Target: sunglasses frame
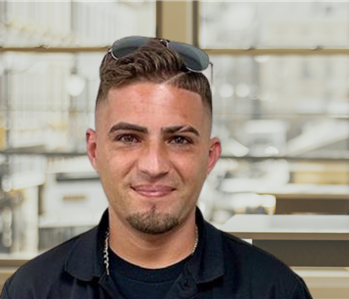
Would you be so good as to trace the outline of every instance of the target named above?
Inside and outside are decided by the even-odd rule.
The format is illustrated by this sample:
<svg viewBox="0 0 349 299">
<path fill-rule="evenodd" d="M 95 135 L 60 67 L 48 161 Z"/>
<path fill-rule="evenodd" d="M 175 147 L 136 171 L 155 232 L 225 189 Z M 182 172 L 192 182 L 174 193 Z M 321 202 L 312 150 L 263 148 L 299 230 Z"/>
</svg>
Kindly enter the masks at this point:
<svg viewBox="0 0 349 299">
<path fill-rule="evenodd" d="M 139 36 L 131 36 L 116 40 L 108 51 L 111 55 L 113 59 L 117 60 L 130 54 L 137 50 L 139 48 L 145 45 L 153 39 L 158 40 L 167 48 L 176 52 L 180 55 L 183 60 L 185 66 L 188 71 L 196 73 L 203 73 L 210 65 L 211 69 L 210 73 L 211 81 L 211 86 L 213 83 L 213 63 L 209 61 L 209 57 L 206 52 L 192 45 L 180 42 L 176 42 L 165 39 L 159 38 L 154 38 Z M 196 59 L 201 67 L 201 69 L 193 69 L 192 67 L 188 66 L 185 57 L 185 53 L 178 51 L 178 47 L 188 48 L 192 49 L 197 53 L 204 56 L 207 60 L 207 65 L 202 66 L 202 61 L 197 59 Z M 131 40 L 132 37 L 132 41 L 136 41 L 139 37 L 139 43 L 131 50 L 127 53 L 119 57 L 113 53 L 113 50 L 116 45 L 117 44 L 128 39 Z M 171 47 L 171 44 L 177 47 Z M 194 61 L 195 59 L 197 57 L 194 57 Z"/>
</svg>

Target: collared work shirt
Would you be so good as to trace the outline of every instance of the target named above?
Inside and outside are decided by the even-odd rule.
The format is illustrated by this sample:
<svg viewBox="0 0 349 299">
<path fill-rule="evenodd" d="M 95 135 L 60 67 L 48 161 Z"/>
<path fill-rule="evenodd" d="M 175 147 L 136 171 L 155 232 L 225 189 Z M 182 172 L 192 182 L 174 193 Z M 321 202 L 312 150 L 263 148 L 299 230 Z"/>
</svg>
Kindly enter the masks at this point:
<svg viewBox="0 0 349 299">
<path fill-rule="evenodd" d="M 205 299 L 310 299 L 311 297 L 302 279 L 281 262 L 269 254 L 235 237 L 216 229 L 204 220 L 199 210 L 196 215 L 200 238 L 199 245 L 202 249 L 187 262 L 182 273 L 170 290 L 165 299 L 192 299 L 196 298 Z M 105 212 L 99 225 L 95 228 L 56 247 L 32 260 L 23 266 L 11 277 L 7 280 L 0 299 L 108 299 L 114 298 L 128 299 L 122 297 L 113 280 L 107 273 L 103 258 L 103 245 L 105 233 L 108 227 L 108 214 Z M 109 269 L 113 271 L 118 269 Z"/>
</svg>

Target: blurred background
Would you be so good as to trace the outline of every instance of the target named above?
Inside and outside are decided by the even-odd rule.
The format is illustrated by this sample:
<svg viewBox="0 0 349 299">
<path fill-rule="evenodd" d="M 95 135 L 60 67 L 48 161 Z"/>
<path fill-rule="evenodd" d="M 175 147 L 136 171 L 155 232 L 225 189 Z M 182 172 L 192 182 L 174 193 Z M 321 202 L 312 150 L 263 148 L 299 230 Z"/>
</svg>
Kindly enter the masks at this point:
<svg viewBox="0 0 349 299">
<path fill-rule="evenodd" d="M 98 67 L 109 46 L 117 39 L 129 35 L 157 36 L 194 44 L 206 50 L 213 64 L 214 121 L 212 134 L 220 138 L 223 146 L 222 157 L 206 181 L 198 203 L 208 221 L 219 227 L 235 214 L 308 214 L 349 215 L 349 3 L 325 1 L 292 2 L 236 1 L 54 1 L 0 1 L 0 253 L 4 258 L 21 256 L 32 257 L 96 225 L 108 204 L 97 176 L 88 162 L 85 145 L 85 130 L 94 126 L 94 104 L 99 82 Z M 204 72 L 210 78 L 210 69 Z"/>
</svg>

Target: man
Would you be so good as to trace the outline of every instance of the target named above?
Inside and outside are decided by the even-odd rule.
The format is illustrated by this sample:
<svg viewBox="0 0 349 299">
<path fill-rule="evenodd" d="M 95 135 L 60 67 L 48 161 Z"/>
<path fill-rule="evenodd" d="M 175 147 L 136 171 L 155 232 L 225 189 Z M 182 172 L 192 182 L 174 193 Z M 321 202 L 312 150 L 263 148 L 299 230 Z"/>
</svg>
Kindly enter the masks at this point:
<svg viewBox="0 0 349 299">
<path fill-rule="evenodd" d="M 124 298 L 128 299 L 185 298 L 251 298 L 260 299 L 275 298 L 282 299 L 311 298 L 303 281 L 284 264 L 265 252 L 216 229 L 204 220 L 196 205 L 204 181 L 220 156 L 221 148 L 219 139 L 210 137 L 212 120 L 211 92 L 208 81 L 202 73 L 209 63 L 207 55 L 201 50 L 185 44 L 141 37 L 129 37 L 117 41 L 103 59 L 100 70 L 100 85 L 96 101 L 95 130 L 89 129 L 86 135 L 88 156 L 98 174 L 110 205 L 98 227 L 63 244 L 36 258 L 22 267 L 6 282 L 1 298 L 22 299 L 54 299 Z"/>
</svg>

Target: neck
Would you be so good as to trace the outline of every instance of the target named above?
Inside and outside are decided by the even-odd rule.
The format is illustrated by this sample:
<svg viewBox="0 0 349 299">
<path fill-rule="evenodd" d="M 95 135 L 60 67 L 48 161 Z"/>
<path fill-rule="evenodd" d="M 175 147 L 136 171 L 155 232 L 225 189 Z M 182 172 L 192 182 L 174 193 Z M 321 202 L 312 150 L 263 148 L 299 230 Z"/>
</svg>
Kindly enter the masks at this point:
<svg viewBox="0 0 349 299">
<path fill-rule="evenodd" d="M 109 209 L 109 246 L 119 257 L 135 265 L 145 268 L 153 269 L 162 268 L 172 265 L 182 260 L 190 255 L 195 251 L 198 239 L 197 229 L 195 223 L 195 209 L 185 223 L 164 234 L 154 235 L 147 234 L 137 231 L 130 227 L 121 223 Z"/>
</svg>

